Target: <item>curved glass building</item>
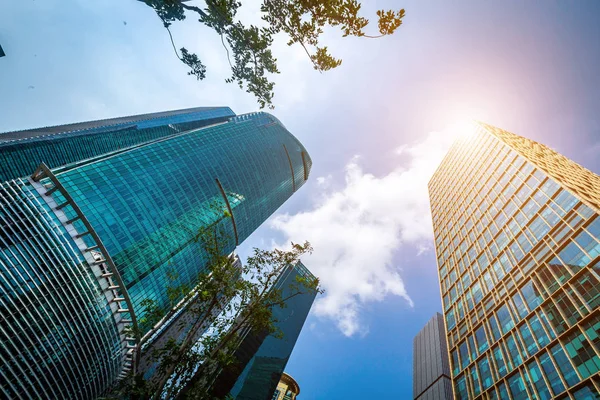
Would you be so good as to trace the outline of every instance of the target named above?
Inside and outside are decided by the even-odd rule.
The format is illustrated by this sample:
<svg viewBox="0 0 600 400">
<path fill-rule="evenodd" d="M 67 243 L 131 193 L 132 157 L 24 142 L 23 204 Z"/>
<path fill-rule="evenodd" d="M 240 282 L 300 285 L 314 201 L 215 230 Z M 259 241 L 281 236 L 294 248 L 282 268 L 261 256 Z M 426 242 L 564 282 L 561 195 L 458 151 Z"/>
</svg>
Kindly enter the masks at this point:
<svg viewBox="0 0 600 400">
<path fill-rule="evenodd" d="M 24 282 L 12 280 L 1 287 L 2 317 L 14 330 L 5 337 L 18 337 L 30 329 L 32 342 L 26 346 L 5 347 L 0 362 L 0 387 L 8 397 L 92 398 L 106 391 L 118 378 L 135 367 L 137 341 L 128 331 L 144 313 L 142 302 L 149 298 L 165 309 L 174 303 L 166 288 L 178 285 L 192 286 L 197 276 L 205 267 L 205 255 L 198 236 L 203 229 L 215 225 L 226 233 L 220 251 L 229 254 L 288 199 L 308 178 L 312 162 L 301 143 L 273 116 L 263 113 L 234 116 L 229 108 L 207 108 L 140 116 L 44 129 L 52 133 L 25 131 L 0 135 L 0 163 L 4 179 L 32 174 L 31 164 L 45 163 L 29 178 L 10 181 L 4 184 L 22 191 L 8 200 L 8 218 L 20 218 L 24 227 L 45 225 L 46 233 L 31 230 L 16 234 L 10 221 L 2 225 L 4 241 L 12 244 L 1 249 L 0 276 L 13 274 L 15 253 L 33 272 L 59 275 L 72 282 L 29 278 L 30 292 L 42 295 L 39 307 L 54 310 L 47 324 L 37 316 L 35 307 L 21 307 L 21 316 L 6 307 L 8 297 L 21 295 Z M 37 199 L 29 216 L 16 206 L 28 196 Z M 36 367 L 49 383 L 36 383 L 32 367 L 36 357 L 47 360 Z M 67 378 L 55 365 L 63 365 L 81 369 Z M 49 339 L 59 323 L 64 343 Z M 48 251 L 69 254 L 61 259 L 43 258 Z M 46 303 L 45 290 L 66 304 Z M 73 361 L 76 352 L 85 359 L 83 363 Z M 69 297 L 61 294 L 63 289 L 76 292 Z M 37 390 L 51 387 L 54 392 L 42 393 Z M 84 334 L 103 338 L 84 339 Z M 75 320 L 73 315 L 81 315 L 84 321 Z"/>
</svg>

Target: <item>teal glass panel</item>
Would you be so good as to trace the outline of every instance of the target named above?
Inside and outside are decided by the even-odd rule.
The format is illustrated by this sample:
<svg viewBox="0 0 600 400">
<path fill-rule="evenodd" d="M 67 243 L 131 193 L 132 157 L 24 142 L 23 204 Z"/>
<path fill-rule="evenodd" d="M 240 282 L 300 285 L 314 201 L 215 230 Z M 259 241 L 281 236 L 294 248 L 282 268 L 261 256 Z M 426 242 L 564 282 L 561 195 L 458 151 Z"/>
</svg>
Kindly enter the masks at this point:
<svg viewBox="0 0 600 400">
<path fill-rule="evenodd" d="M 569 357 L 582 378 L 584 379 L 600 371 L 600 359 L 582 332 L 577 329 L 567 335 L 564 339 L 564 343 L 566 351 Z"/>
<path fill-rule="evenodd" d="M 524 324 L 519 327 L 519 331 L 524 344 L 527 355 L 530 356 L 534 354 L 538 351 L 538 347 L 529 328 L 527 324 Z"/>
<path fill-rule="evenodd" d="M 488 347 L 488 343 L 484 327 L 482 325 L 475 333 L 478 349 L 479 354 L 483 353 Z"/>
<path fill-rule="evenodd" d="M 533 310 L 539 306 L 543 300 L 541 293 L 534 286 L 533 282 L 529 281 L 521 288 L 521 293 L 526 302 L 529 309 Z"/>
<path fill-rule="evenodd" d="M 538 317 L 534 313 L 528 320 L 532 331 L 538 345 L 541 348 L 545 347 L 550 341 Z"/>
<path fill-rule="evenodd" d="M 479 377 L 476 366 L 474 365 L 473 365 L 470 370 L 471 381 L 473 386 L 473 392 L 474 396 L 478 396 L 481 392 L 481 389 L 479 381 Z"/>
<path fill-rule="evenodd" d="M 572 393 L 576 400 L 600 400 L 600 394 L 592 383 L 587 383 L 581 388 Z"/>
<path fill-rule="evenodd" d="M 494 315 L 490 315 L 488 320 L 491 331 L 493 335 L 494 341 L 497 341 L 501 336 L 501 335 L 496 318 Z"/>
<path fill-rule="evenodd" d="M 503 353 L 502 349 L 498 346 L 493 349 L 493 353 L 496 366 L 496 369 L 500 378 L 504 377 L 507 373 L 508 372 Z"/>
<path fill-rule="evenodd" d="M 503 382 L 499 384 L 498 387 L 499 398 L 503 400 L 509 398 L 507 389 L 505 384 Z"/>
<path fill-rule="evenodd" d="M 573 287 L 586 302 L 589 307 L 593 310 L 600 306 L 600 283 L 596 277 L 589 271 L 584 271 L 582 275 L 576 278 L 575 282 L 573 282 Z"/>
<path fill-rule="evenodd" d="M 503 305 L 503 306 L 499 308 L 496 314 L 500 325 L 502 329 L 502 333 L 506 333 L 507 332 L 514 327 L 514 322 L 506 305 Z"/>
<path fill-rule="evenodd" d="M 465 379 L 465 375 L 463 375 L 457 379 L 455 385 L 455 391 L 457 399 L 458 400 L 468 400 L 469 398 L 467 387 Z"/>
<path fill-rule="evenodd" d="M 557 395 L 563 392 L 565 388 L 557 371 L 548 354 L 545 352 L 539 357 L 540 364 L 550 385 L 554 395 Z"/>
<path fill-rule="evenodd" d="M 519 349 L 520 345 L 518 343 L 518 338 L 514 336 L 514 333 L 512 333 L 506 337 L 505 345 L 510 356 L 510 360 L 515 368 L 522 363 L 521 353 Z"/>
<path fill-rule="evenodd" d="M 481 380 L 482 389 L 485 390 L 491 386 L 493 382 L 492 374 L 487 356 L 488 355 L 484 355 L 482 359 L 478 363 L 478 367 Z"/>
<path fill-rule="evenodd" d="M 565 353 L 561 345 L 558 344 L 551 348 L 551 352 L 556 364 L 559 369 L 561 373 L 563 378 L 569 387 L 579 382 L 579 378 L 576 372 Z"/>
<path fill-rule="evenodd" d="M 518 373 L 509 378 L 508 381 L 509 387 L 511 394 L 513 400 L 528 400 L 528 395 L 523 382 L 521 375 Z"/>
<path fill-rule="evenodd" d="M 543 378 L 542 373 L 536 361 L 535 360 L 526 365 L 532 382 L 536 389 L 539 395 L 539 400 L 548 400 L 552 398 L 552 396 L 546 383 Z"/>
<path fill-rule="evenodd" d="M 461 369 L 464 369 L 470 362 L 469 353 L 466 341 L 463 341 L 459 346 L 459 350 L 461 361 Z"/>
</svg>

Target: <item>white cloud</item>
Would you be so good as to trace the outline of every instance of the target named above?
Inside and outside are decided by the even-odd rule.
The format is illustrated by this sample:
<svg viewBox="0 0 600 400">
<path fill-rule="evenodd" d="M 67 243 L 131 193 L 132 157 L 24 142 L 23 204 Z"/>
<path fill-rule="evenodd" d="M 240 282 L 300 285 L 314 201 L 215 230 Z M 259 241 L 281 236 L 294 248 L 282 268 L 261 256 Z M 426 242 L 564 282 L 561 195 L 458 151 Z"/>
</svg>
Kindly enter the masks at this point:
<svg viewBox="0 0 600 400">
<path fill-rule="evenodd" d="M 323 187 L 324 177 L 317 178 L 318 186 L 325 192 L 320 201 L 310 210 L 292 215 L 286 214 L 275 216 L 270 225 L 283 234 L 287 242 L 309 240 L 314 248 L 314 253 L 302 259 L 310 270 L 320 278 L 326 293 L 316 300 L 314 311 L 318 317 L 332 319 L 344 335 L 365 334 L 369 329 L 361 322 L 360 313 L 364 304 L 383 300 L 388 295 L 401 296 L 410 308 L 414 305 L 405 287 L 401 274 L 403 267 L 394 262 L 394 253 L 404 244 L 413 245 L 415 254 L 420 254 L 428 248 L 432 236 L 427 184 L 435 169 L 448 149 L 453 136 L 447 132 L 429 134 L 421 143 L 401 147 L 396 152 L 408 157 L 407 165 L 395 169 L 385 176 L 377 177 L 363 170 L 356 156 L 346 165 L 344 189 L 329 192 Z"/>
</svg>

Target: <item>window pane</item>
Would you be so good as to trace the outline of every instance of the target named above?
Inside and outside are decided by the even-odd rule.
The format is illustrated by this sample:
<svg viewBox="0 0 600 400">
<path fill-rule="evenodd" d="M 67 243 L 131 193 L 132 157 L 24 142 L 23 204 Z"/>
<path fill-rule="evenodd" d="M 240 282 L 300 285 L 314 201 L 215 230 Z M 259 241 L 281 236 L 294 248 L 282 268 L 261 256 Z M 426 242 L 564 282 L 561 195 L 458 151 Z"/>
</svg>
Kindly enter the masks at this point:
<svg viewBox="0 0 600 400">
<path fill-rule="evenodd" d="M 600 283 L 596 277 L 589 271 L 584 271 L 582 275 L 576 279 L 573 285 L 575 289 L 587 303 L 592 310 L 600 306 Z"/>
<path fill-rule="evenodd" d="M 505 342 L 507 350 L 510 355 L 509 362 L 509 366 L 511 363 L 516 367 L 521 364 L 522 360 L 520 352 L 516 341 L 513 333 L 506 337 L 506 342 Z"/>
<path fill-rule="evenodd" d="M 541 348 L 546 346 L 550 341 L 539 320 L 536 315 L 532 315 L 529 319 L 530 326 L 537 343 Z"/>
<path fill-rule="evenodd" d="M 521 293 L 530 310 L 534 310 L 538 306 L 540 305 L 543 300 L 541 293 L 536 289 L 533 283 L 529 281 L 521 288 Z"/>
<path fill-rule="evenodd" d="M 488 347 L 488 343 L 483 325 L 476 331 L 475 335 L 476 337 L 479 354 L 483 353 Z"/>
<path fill-rule="evenodd" d="M 491 372 L 488 360 L 487 355 L 478 362 L 479 372 L 483 389 L 484 390 L 485 390 L 491 386 L 493 381 L 492 379 Z"/>
<path fill-rule="evenodd" d="M 557 395 L 565 390 L 564 386 L 548 354 L 544 353 L 540 358 L 540 363 L 543 370 L 549 382 L 552 389 L 554 395 Z"/>
<path fill-rule="evenodd" d="M 519 327 L 519 331 L 523 340 L 527 354 L 530 356 L 537 352 L 538 347 L 527 324 L 524 324 Z"/>
<path fill-rule="evenodd" d="M 471 368 L 471 378 L 473 386 L 475 396 L 479 395 L 481 392 L 479 381 L 478 373 L 476 368 L 474 364 Z"/>
<path fill-rule="evenodd" d="M 528 313 L 527 307 L 525 305 L 519 292 L 518 292 L 514 294 L 512 298 L 516 311 L 521 318 L 524 318 Z"/>
<path fill-rule="evenodd" d="M 552 398 L 552 396 L 542 376 L 542 374 L 536 361 L 531 361 L 527 366 L 532 381 L 539 394 L 540 400 L 548 400 Z"/>
<path fill-rule="evenodd" d="M 527 400 L 528 396 L 520 374 L 518 372 L 517 374 L 509 378 L 508 381 L 509 386 L 512 397 L 515 400 Z"/>
<path fill-rule="evenodd" d="M 498 374 L 501 378 L 505 376 L 507 374 L 507 370 L 502 351 L 500 347 L 495 347 L 493 350 L 494 357 L 497 370 Z"/>
<path fill-rule="evenodd" d="M 568 355 L 579 373 L 584 379 L 597 372 L 600 371 L 600 360 L 593 349 L 593 348 L 581 331 L 577 330 L 565 337 L 565 347 Z"/>
<path fill-rule="evenodd" d="M 565 381 L 569 387 L 579 382 L 579 378 L 576 373 L 573 367 L 560 344 L 556 344 L 551 350 L 552 355 L 555 361 L 557 366 L 561 372 L 563 377 Z"/>
<path fill-rule="evenodd" d="M 498 320 L 502 329 L 502 332 L 505 333 L 509 331 L 513 326 L 514 328 L 514 323 L 506 305 L 503 305 L 499 310 L 498 308 L 497 314 Z"/>
<path fill-rule="evenodd" d="M 574 397 L 578 400 L 600 400 L 600 395 L 592 383 L 589 383 L 585 385 L 585 386 L 578 390 L 573 393 Z"/>
</svg>

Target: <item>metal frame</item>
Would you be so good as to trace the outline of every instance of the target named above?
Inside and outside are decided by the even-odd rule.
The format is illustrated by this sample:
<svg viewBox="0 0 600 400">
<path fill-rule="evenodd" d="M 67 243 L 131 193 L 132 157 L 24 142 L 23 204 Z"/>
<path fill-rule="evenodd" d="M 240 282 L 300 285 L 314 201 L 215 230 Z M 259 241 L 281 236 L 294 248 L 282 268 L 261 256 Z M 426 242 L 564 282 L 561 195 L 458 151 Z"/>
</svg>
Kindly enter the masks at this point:
<svg viewBox="0 0 600 400">
<path fill-rule="evenodd" d="M 294 193 L 296 191 L 295 178 L 294 170 L 290 155 L 289 154 L 289 153 L 285 144 L 282 144 L 283 147 L 285 151 L 286 155 L 288 159 L 292 177 L 292 181 L 293 191 Z"/>
<path fill-rule="evenodd" d="M 219 179 L 215 177 L 215 180 L 219 188 L 221 194 L 226 204 L 226 206 L 231 217 L 234 233 L 236 244 L 237 247 L 239 245 L 239 241 L 237 227 L 231 206 L 223 187 Z"/>
<path fill-rule="evenodd" d="M 93 273 L 94 273 L 111 308 L 113 317 L 120 335 L 123 354 L 123 367 L 119 379 L 125 378 L 129 372 L 134 372 L 140 356 L 139 349 L 139 338 L 137 321 L 132 303 L 122 279 L 109 253 L 103 244 L 100 238 L 90 223 L 72 197 L 46 164 L 41 163 L 37 170 L 30 176 L 30 182 L 51 208 L 57 216 L 79 248 Z M 61 204 L 57 204 L 52 194 L 58 190 L 66 201 Z M 86 232 L 78 232 L 73 224 L 77 219 L 81 221 L 86 228 Z M 62 209 L 69 205 L 76 214 L 74 218 L 69 219 Z M 88 246 L 81 238 L 89 235 L 96 245 Z M 51 187 L 44 185 L 40 181 L 46 178 L 50 179 Z M 134 337 L 128 337 L 126 329 L 133 328 Z M 122 314 L 129 314 L 130 319 L 125 319 Z M 123 307 L 122 301 L 126 303 L 126 307 Z"/>
</svg>

